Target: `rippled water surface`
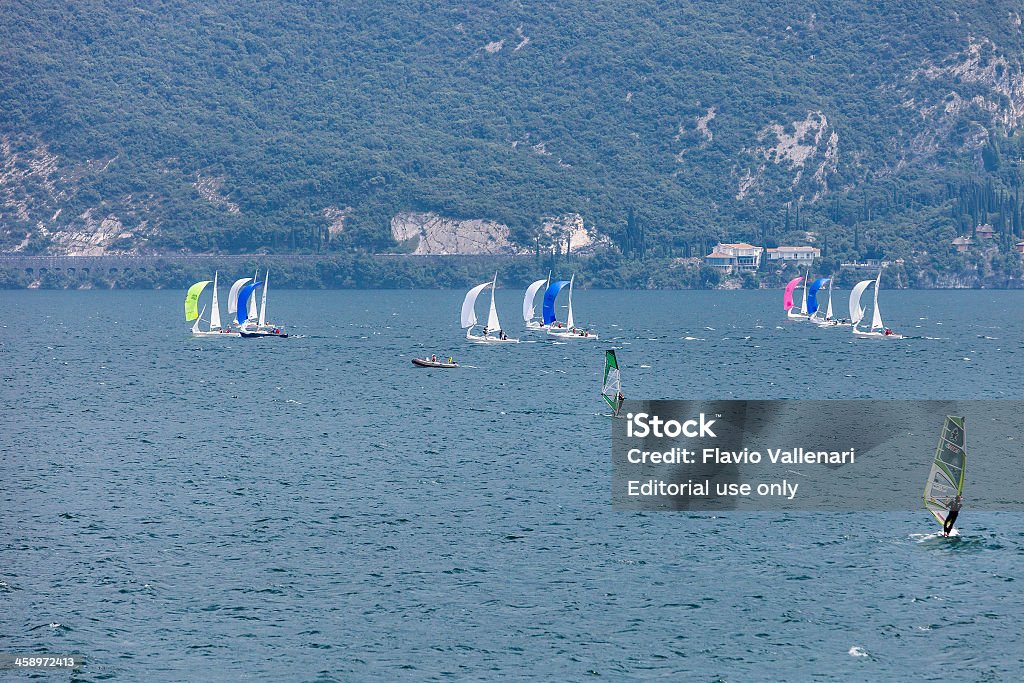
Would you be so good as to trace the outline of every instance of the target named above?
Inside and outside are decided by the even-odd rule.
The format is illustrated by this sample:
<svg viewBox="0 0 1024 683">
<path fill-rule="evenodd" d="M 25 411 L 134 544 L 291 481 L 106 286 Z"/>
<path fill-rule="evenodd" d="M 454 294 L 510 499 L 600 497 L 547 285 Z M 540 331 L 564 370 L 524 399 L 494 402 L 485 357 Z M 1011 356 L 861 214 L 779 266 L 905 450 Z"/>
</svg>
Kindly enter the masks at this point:
<svg viewBox="0 0 1024 683">
<path fill-rule="evenodd" d="M 72 680 L 382 680 L 490 679 L 847 680 L 1019 680 L 1024 674 L 1022 584 L 1024 514 L 964 512 L 960 541 L 921 538 L 935 530 L 925 511 L 894 514 L 629 514 L 610 510 L 609 423 L 597 394 L 604 347 L 617 346 L 630 398 L 1020 398 L 1024 364 L 1024 292 L 884 292 L 886 323 L 915 338 L 898 342 L 853 341 L 847 332 L 785 322 L 776 292 L 576 292 L 576 316 L 600 329 L 602 340 L 557 344 L 523 333 L 524 343 L 497 348 L 467 345 L 456 323 L 462 292 L 271 292 L 270 315 L 296 335 L 288 340 L 191 339 L 178 292 L 0 292 L 0 404 L 3 408 L 0 567 L 0 629 L 3 652 L 81 652 L 88 663 Z M 414 369 L 409 359 L 432 352 L 455 356 L 465 367 L 450 371 Z M 508 330 L 518 330 L 519 293 L 502 290 L 497 301 Z"/>
</svg>

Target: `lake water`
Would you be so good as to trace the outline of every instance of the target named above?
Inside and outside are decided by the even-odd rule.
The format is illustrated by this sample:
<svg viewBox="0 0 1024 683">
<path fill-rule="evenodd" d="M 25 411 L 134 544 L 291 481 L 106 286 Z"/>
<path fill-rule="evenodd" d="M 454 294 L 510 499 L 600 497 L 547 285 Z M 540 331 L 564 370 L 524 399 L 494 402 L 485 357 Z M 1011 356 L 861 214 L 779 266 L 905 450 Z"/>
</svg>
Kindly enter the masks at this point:
<svg viewBox="0 0 1024 683">
<path fill-rule="evenodd" d="M 611 511 L 609 422 L 597 392 L 605 347 L 617 346 L 629 398 L 1019 399 L 1024 366 L 1024 291 L 885 291 L 885 323 L 915 338 L 897 342 L 854 341 L 848 332 L 785 322 L 778 292 L 576 292 L 575 314 L 598 329 L 603 339 L 555 345 L 534 332 L 517 346 L 471 346 L 457 323 L 461 291 L 271 291 L 270 317 L 296 335 L 286 340 L 192 339 L 182 320 L 182 292 L 0 292 L 1 462 L 0 621 L 4 652 L 83 654 L 87 665 L 70 680 L 497 680 L 501 679 L 834 680 L 1014 680 L 1023 677 L 1024 514 L 964 511 L 959 542 L 920 539 L 937 528 L 927 513 L 624 513 Z M 520 330 L 521 293 L 500 290 L 497 303 L 507 330 Z M 415 369 L 409 359 L 433 352 L 454 356 L 465 367 L 450 371 Z"/>
</svg>

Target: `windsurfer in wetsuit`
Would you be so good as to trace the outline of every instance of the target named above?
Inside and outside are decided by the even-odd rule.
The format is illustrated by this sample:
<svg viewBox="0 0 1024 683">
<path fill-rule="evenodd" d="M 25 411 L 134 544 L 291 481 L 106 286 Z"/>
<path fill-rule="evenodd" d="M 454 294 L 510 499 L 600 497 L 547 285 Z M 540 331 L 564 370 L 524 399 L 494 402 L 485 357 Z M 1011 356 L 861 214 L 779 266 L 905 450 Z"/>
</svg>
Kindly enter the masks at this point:
<svg viewBox="0 0 1024 683">
<path fill-rule="evenodd" d="M 953 529 L 953 526 L 956 519 L 962 506 L 962 498 L 959 494 L 951 501 L 949 511 L 943 526 L 943 530 L 944 536 L 948 537 Z"/>
</svg>

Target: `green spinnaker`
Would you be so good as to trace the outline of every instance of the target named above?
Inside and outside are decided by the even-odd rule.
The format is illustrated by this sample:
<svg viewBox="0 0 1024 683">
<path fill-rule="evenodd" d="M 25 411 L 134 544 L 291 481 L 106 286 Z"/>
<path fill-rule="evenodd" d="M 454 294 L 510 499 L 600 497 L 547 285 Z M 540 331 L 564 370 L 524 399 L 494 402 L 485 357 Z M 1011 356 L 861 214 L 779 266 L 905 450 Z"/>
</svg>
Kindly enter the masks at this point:
<svg viewBox="0 0 1024 683">
<path fill-rule="evenodd" d="M 198 306 L 198 301 L 201 294 L 204 289 L 212 281 L 202 281 L 194 284 L 190 287 L 186 295 L 184 307 L 185 307 L 185 317 L 186 321 L 191 321 L 199 317 Z"/>
</svg>

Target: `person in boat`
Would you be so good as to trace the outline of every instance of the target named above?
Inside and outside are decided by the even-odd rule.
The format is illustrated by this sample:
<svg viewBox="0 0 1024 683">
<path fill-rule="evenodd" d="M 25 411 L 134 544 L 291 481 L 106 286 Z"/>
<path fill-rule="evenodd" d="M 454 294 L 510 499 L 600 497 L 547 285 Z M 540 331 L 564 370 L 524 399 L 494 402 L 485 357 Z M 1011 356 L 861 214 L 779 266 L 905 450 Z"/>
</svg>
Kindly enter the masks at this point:
<svg viewBox="0 0 1024 683">
<path fill-rule="evenodd" d="M 448 364 L 452 364 L 454 363 L 453 358 L 454 357 L 450 356 L 448 358 Z"/>
<path fill-rule="evenodd" d="M 483 328 L 483 336 L 485 336 L 486 337 L 488 333 L 488 328 L 489 327 L 485 326 Z"/>
<path fill-rule="evenodd" d="M 884 331 L 885 336 L 890 336 L 894 333 L 893 332 L 890 328 L 885 328 L 885 333 Z"/>
<path fill-rule="evenodd" d="M 436 363 L 437 361 L 437 359 L 436 354 L 433 354 L 432 353 L 430 361 Z"/>
<path fill-rule="evenodd" d="M 503 328 L 502 330 L 499 330 L 499 339 L 505 341 L 503 340 L 507 340 L 507 336 L 505 332 L 504 334 Z"/>
<path fill-rule="evenodd" d="M 956 519 L 962 506 L 962 496 L 958 494 L 950 503 L 949 512 L 943 526 L 943 533 L 945 537 L 949 536 L 953 528 Z"/>
</svg>

